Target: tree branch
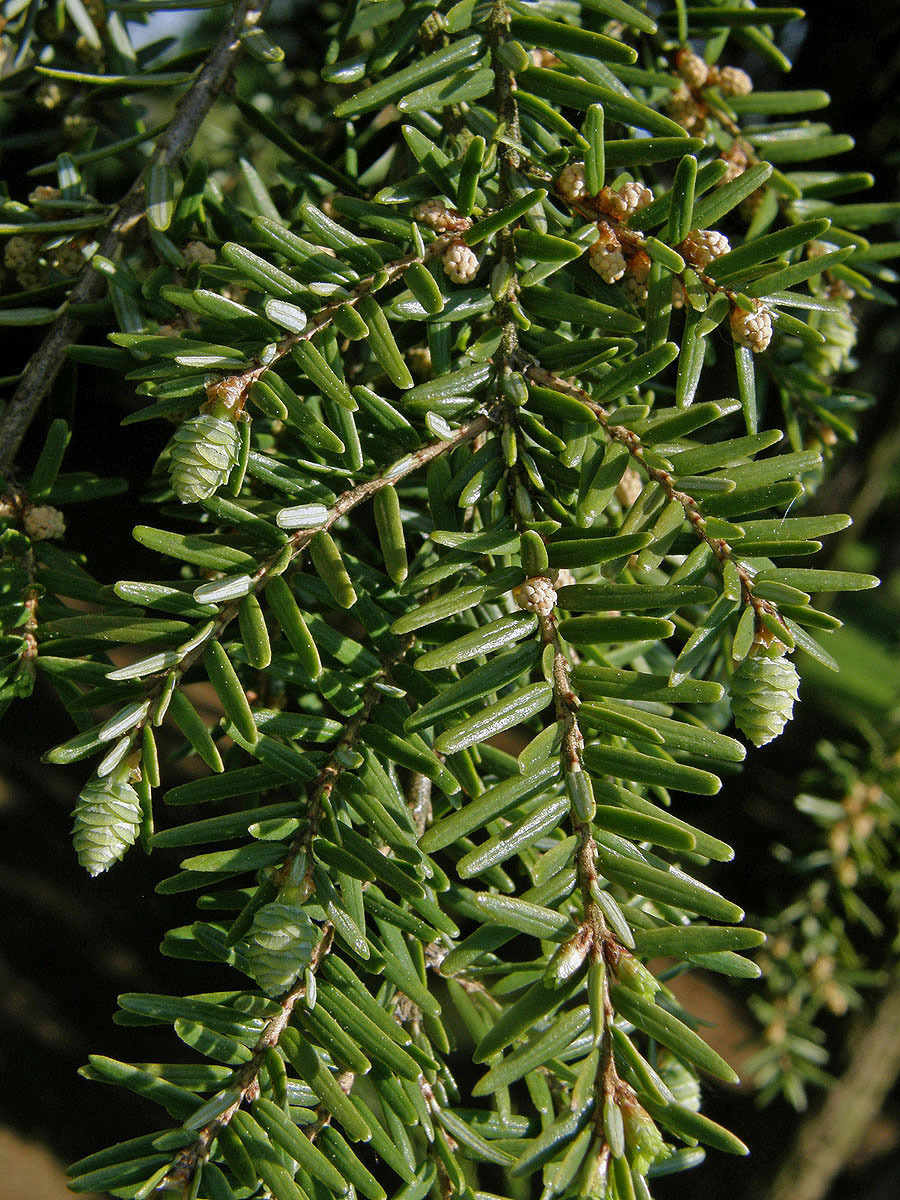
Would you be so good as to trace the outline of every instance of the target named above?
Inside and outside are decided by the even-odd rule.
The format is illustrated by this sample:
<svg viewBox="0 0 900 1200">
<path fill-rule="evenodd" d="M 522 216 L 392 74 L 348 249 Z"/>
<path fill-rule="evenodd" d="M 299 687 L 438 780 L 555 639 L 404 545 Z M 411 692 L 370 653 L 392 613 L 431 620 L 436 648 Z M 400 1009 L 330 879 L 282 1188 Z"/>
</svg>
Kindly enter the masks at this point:
<svg viewBox="0 0 900 1200">
<path fill-rule="evenodd" d="M 708 546 L 718 565 L 723 571 L 728 561 L 733 563 L 740 581 L 744 602 L 752 606 L 759 622 L 765 614 L 775 617 L 780 624 L 784 624 L 776 605 L 755 595 L 753 588 L 753 572 L 734 550 L 726 539 L 710 533 L 706 517 L 696 499 L 678 488 L 671 472 L 648 462 L 639 436 L 625 426 L 614 424 L 614 417 L 584 389 L 569 383 L 535 363 L 526 369 L 526 376 L 537 384 L 576 398 L 592 410 L 609 439 L 622 445 L 647 474 L 650 479 L 661 487 L 668 501 L 679 503 L 684 510 L 685 516 L 698 540 Z"/>
<path fill-rule="evenodd" d="M 491 417 L 480 416 L 455 430 L 452 439 L 430 442 L 396 461 L 380 474 L 351 488 L 338 496 L 320 524 L 295 531 L 287 544 L 290 549 L 290 560 L 295 559 L 320 532 L 327 532 L 336 522 L 387 486 L 392 485 L 425 466 L 436 458 L 477 437 L 491 426 Z M 130 732 L 131 744 L 126 756 L 137 746 L 146 726 L 154 719 L 155 703 L 165 692 L 166 682 L 174 674 L 177 687 L 187 672 L 202 656 L 207 642 L 221 638 L 229 624 L 238 616 L 241 600 L 237 599 L 224 605 L 210 626 L 208 635 L 197 641 L 172 669 L 158 668 L 144 677 L 148 682 L 147 695 L 151 702 L 150 710 Z M 267 557 L 253 575 L 252 594 L 260 595 L 271 580 L 285 569 L 284 546 Z"/>
<path fill-rule="evenodd" d="M 803 1124 L 785 1155 L 768 1195 L 768 1200 L 823 1200 L 837 1175 L 841 1172 L 877 1115 L 900 1072 L 900 980 L 895 979 L 883 997 L 872 1019 L 851 1049 L 851 1062 L 846 1072 L 830 1091 L 821 1110 Z"/>
<path fill-rule="evenodd" d="M 0 422 L 0 475 L 8 472 L 30 424 L 61 368 L 68 346 L 75 342 L 85 325 L 68 313 L 72 305 L 95 302 L 103 295 L 105 279 L 89 265 L 71 292 L 60 316 L 55 320 L 38 348 L 32 355 Z M 194 82 L 179 102 L 169 126 L 159 139 L 148 164 L 177 165 L 192 144 L 198 130 L 226 81 L 241 50 L 240 31 L 258 22 L 268 5 L 268 0 L 240 0 L 229 23 L 210 53 Z M 97 252 L 107 258 L 114 258 L 146 211 L 145 174 L 143 170 L 118 205 Z"/>
</svg>

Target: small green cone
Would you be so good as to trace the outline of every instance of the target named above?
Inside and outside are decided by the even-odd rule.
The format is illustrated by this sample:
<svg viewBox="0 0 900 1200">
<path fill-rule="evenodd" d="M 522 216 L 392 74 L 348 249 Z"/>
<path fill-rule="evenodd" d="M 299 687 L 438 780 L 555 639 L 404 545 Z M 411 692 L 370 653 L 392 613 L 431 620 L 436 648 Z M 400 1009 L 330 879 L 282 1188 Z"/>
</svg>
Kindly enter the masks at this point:
<svg viewBox="0 0 900 1200">
<path fill-rule="evenodd" d="M 311 961 L 312 953 L 318 939 L 317 929 L 304 910 L 296 905 L 275 901 L 260 907 L 247 936 L 247 946 L 250 971 L 265 993 L 270 996 L 278 996 L 289 989 Z"/>
<path fill-rule="evenodd" d="M 732 710 L 736 726 L 757 746 L 765 745 L 779 736 L 792 717 L 794 702 L 798 699 L 799 677 L 794 665 L 782 655 L 773 656 L 752 652 L 744 659 L 734 673 L 731 680 Z"/>
<path fill-rule="evenodd" d="M 73 842 L 79 862 L 92 877 L 103 873 L 116 861 L 121 859 L 138 836 L 141 820 L 140 799 L 129 781 L 129 768 L 123 765 L 107 777 L 90 779 L 83 789 L 74 808 Z"/>
<path fill-rule="evenodd" d="M 232 418 L 205 413 L 189 419 L 181 424 L 172 436 L 169 445 L 171 485 L 178 499 L 183 503 L 208 499 L 225 483 L 239 456 L 240 435 Z"/>
</svg>

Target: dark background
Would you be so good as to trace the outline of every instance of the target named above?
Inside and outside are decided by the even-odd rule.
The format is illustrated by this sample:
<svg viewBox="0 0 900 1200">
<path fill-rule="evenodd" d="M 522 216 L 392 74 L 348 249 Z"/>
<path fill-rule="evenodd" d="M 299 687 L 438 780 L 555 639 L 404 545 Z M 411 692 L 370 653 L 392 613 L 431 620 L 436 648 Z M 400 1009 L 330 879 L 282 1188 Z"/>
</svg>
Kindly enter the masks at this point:
<svg viewBox="0 0 900 1200">
<path fill-rule="evenodd" d="M 65 1162 L 150 1128 L 159 1112 L 120 1089 L 114 1096 L 75 1073 L 91 1051 L 126 1058 L 165 1059 L 179 1053 L 170 1034 L 121 1029 L 110 1022 L 117 992 L 211 990 L 218 986 L 210 971 L 160 957 L 157 947 L 164 930 L 193 919 L 193 897 L 158 897 L 152 889 L 165 870 L 134 852 L 109 875 L 92 881 L 77 867 L 69 842 L 70 813 L 83 770 L 42 766 L 39 755 L 49 746 L 71 735 L 70 724 L 54 698 L 46 692 L 29 705 L 12 706 L 0 730 L 0 898 L 5 916 L 0 954 L 0 1076 L 12 1082 L 0 1090 L 0 1125 L 47 1146 Z M 852 132 L 858 143 L 840 166 L 873 171 L 878 178 L 872 199 L 895 199 L 900 151 L 900 5 L 867 0 L 850 3 L 814 2 L 789 86 L 827 88 L 834 101 L 829 117 L 835 129 Z M 751 909 L 767 869 L 769 845 L 788 830 L 795 776 L 820 728 L 821 712 L 801 705 L 798 718 L 775 749 L 751 757 L 746 773 L 720 800 L 725 822 L 741 812 L 738 856 L 724 881 L 730 895 Z M 700 1171 L 654 1187 L 655 1195 L 672 1198 L 701 1193 L 715 1200 L 762 1196 L 800 1118 L 782 1102 L 760 1111 L 747 1091 L 709 1090 L 708 1114 L 732 1128 L 753 1147 L 751 1160 L 728 1159 L 713 1152 Z M 860 385 L 877 394 L 877 404 L 864 423 L 862 438 L 829 487 L 828 507 L 848 511 L 874 455 L 897 442 L 897 313 L 875 309 L 865 318 L 859 356 L 863 364 Z M 895 1198 L 900 1192 L 900 1097 L 895 1090 L 869 1148 L 833 1189 L 842 1200 Z M 151 437 L 144 461 L 122 462 L 122 447 L 135 454 L 131 438 L 120 443 L 115 413 L 98 377 L 91 404 L 80 411 L 71 463 L 140 478 L 157 453 Z M 96 546 L 96 513 L 73 514 L 73 543 L 90 547 L 95 572 L 107 582 L 120 577 L 141 578 L 150 565 L 136 546 L 132 562 L 121 561 L 131 525 L 142 515 L 132 495 L 106 504 L 104 545 Z M 890 458 L 862 535 L 876 545 L 882 573 L 898 566 L 896 503 L 897 459 Z M 0 1200 L 25 1200 L 39 1193 L 18 1188 L 0 1162 Z M 743 1027 L 739 1005 L 733 999 L 722 1010 L 739 1042 Z M 752 62 L 747 64 L 759 87 L 779 86 Z M 222 972 L 221 987 L 230 986 L 233 978 Z M 840 1039 L 852 1022 L 848 1020 L 835 1033 Z"/>
</svg>

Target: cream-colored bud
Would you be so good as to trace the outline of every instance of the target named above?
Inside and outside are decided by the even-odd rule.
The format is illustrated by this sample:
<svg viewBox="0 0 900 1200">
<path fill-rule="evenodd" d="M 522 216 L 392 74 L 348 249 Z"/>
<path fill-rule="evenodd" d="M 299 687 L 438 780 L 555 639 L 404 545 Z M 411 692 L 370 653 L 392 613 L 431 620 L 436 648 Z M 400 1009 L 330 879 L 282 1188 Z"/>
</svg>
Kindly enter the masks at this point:
<svg viewBox="0 0 900 1200">
<path fill-rule="evenodd" d="M 725 96 L 743 96 L 751 93 L 753 89 L 753 82 L 748 73 L 739 68 L 728 66 L 718 70 L 716 81 L 720 91 Z"/>
<path fill-rule="evenodd" d="M 471 282 L 477 274 L 479 267 L 479 261 L 476 253 L 462 242 L 454 242 L 444 253 L 442 260 L 444 273 L 453 283 L 464 283 Z"/>
<path fill-rule="evenodd" d="M 61 537 L 65 534 L 66 527 L 63 515 L 60 511 L 49 505 L 34 506 L 25 513 L 23 522 L 26 533 L 35 541 Z"/>
<path fill-rule="evenodd" d="M 557 598 L 556 591 L 550 579 L 545 576 L 536 576 L 527 580 L 515 589 L 513 594 L 518 606 L 523 609 L 544 616 L 549 615 L 555 607 Z"/>
<path fill-rule="evenodd" d="M 695 266 L 702 268 L 708 266 L 713 260 L 730 252 L 731 248 L 728 238 L 716 230 L 691 230 L 681 244 L 680 249 L 683 256 Z"/>
<path fill-rule="evenodd" d="M 690 88 L 700 88 L 706 83 L 709 73 L 709 67 L 703 58 L 689 49 L 680 50 L 676 58 L 676 68 L 679 75 Z"/>
<path fill-rule="evenodd" d="M 751 349 L 755 353 L 761 353 L 768 347 L 774 331 L 770 312 L 761 302 L 755 301 L 755 307 L 752 313 L 736 306 L 732 311 L 730 321 L 732 335 L 736 343 L 742 347 Z"/>
<path fill-rule="evenodd" d="M 606 283 L 611 284 L 616 282 L 624 276 L 626 268 L 626 261 L 621 249 L 612 248 L 602 241 L 597 241 L 589 248 L 589 265 Z"/>
<path fill-rule="evenodd" d="M 579 162 L 567 164 L 556 180 L 556 189 L 564 199 L 571 202 L 579 200 L 587 195 L 587 190 L 584 163 Z"/>
<path fill-rule="evenodd" d="M 428 226 L 437 232 L 445 232 L 449 227 L 446 223 L 448 211 L 444 203 L 440 199 L 432 198 L 421 202 L 414 207 L 412 214 L 414 219 Z"/>
</svg>

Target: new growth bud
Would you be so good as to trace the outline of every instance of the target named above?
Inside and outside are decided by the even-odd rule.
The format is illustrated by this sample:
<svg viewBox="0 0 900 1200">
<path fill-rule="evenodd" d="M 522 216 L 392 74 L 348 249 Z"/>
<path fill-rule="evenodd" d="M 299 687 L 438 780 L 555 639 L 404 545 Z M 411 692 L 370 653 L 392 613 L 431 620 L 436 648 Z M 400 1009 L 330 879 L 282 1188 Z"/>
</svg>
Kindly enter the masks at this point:
<svg viewBox="0 0 900 1200">
<path fill-rule="evenodd" d="M 768 347 L 774 331 L 770 311 L 759 301 L 754 301 L 754 310 L 750 312 L 736 306 L 732 309 L 730 323 L 733 339 L 738 345 L 751 350 L 755 353 L 761 353 Z"/>
<path fill-rule="evenodd" d="M 554 609 L 557 598 L 556 591 L 550 579 L 545 576 L 538 576 L 528 579 L 514 590 L 514 597 L 518 606 L 523 609 L 547 617 Z"/>
<path fill-rule="evenodd" d="M 461 284 L 471 282 L 477 274 L 479 267 L 479 261 L 476 253 L 462 242 L 454 242 L 444 253 L 442 260 L 444 273 L 452 282 Z"/>
<path fill-rule="evenodd" d="M 584 163 L 577 162 L 568 164 L 562 171 L 556 181 L 556 188 L 560 195 L 567 201 L 576 201 L 586 196 L 587 192 Z"/>
</svg>

